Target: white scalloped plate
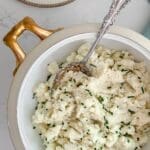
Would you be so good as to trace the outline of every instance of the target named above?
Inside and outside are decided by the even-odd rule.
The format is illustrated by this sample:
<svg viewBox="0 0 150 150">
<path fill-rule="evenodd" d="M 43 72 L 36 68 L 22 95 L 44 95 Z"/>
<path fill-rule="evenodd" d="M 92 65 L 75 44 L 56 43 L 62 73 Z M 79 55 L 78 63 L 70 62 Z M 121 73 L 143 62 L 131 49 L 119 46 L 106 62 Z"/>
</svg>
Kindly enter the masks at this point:
<svg viewBox="0 0 150 150">
<path fill-rule="evenodd" d="M 62 6 L 69 3 L 75 1 L 73 0 L 18 0 L 26 4 L 38 7 L 55 7 Z"/>
</svg>

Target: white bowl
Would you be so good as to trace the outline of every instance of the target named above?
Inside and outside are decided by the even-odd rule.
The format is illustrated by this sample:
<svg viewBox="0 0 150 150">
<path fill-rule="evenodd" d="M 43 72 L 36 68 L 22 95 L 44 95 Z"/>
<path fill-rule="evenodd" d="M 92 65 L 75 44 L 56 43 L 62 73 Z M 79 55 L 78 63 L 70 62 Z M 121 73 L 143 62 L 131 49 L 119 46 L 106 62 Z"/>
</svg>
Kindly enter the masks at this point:
<svg viewBox="0 0 150 150">
<path fill-rule="evenodd" d="M 22 150 L 26 149 L 29 150 L 42 150 L 42 144 L 40 139 L 38 135 L 32 126 L 31 119 L 33 114 L 35 110 L 35 102 L 32 98 L 33 92 L 33 88 L 39 83 L 46 80 L 47 72 L 47 64 L 55 60 L 59 62 L 65 58 L 70 52 L 75 50 L 82 44 L 88 41 L 91 42 L 95 39 L 95 36 L 99 26 L 95 24 L 88 24 L 84 25 L 80 25 L 65 29 L 53 35 L 42 42 L 29 54 L 23 63 L 20 67 L 14 79 L 10 92 L 8 104 L 8 120 L 10 133 L 14 144 L 17 150 Z M 116 49 L 127 50 L 131 52 L 135 56 L 137 60 L 144 60 L 147 66 L 147 68 L 150 72 L 150 40 L 146 39 L 140 35 L 132 31 L 118 27 L 113 27 L 108 34 L 106 34 L 101 42 L 101 44 L 107 47 Z M 150 143 L 143 149 L 146 150 L 150 149 Z"/>
</svg>

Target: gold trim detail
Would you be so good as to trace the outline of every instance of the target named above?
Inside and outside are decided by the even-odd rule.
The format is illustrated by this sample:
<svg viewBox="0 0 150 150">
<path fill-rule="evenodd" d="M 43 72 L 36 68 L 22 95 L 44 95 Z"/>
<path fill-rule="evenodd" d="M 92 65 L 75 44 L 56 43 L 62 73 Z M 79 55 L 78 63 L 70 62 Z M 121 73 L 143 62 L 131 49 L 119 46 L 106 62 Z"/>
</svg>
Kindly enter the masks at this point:
<svg viewBox="0 0 150 150">
<path fill-rule="evenodd" d="M 25 52 L 23 51 L 21 47 L 17 42 L 17 40 L 25 30 L 31 31 L 32 32 L 36 35 L 42 40 L 43 40 L 54 33 L 62 29 L 63 28 L 59 28 L 55 30 L 47 30 L 37 25 L 33 19 L 29 17 L 25 17 L 25 18 L 12 28 L 9 32 L 4 38 L 3 40 L 6 45 L 12 50 L 16 58 L 16 67 L 13 73 L 15 75 L 16 72 L 21 64 L 24 60 L 26 56 Z"/>
</svg>

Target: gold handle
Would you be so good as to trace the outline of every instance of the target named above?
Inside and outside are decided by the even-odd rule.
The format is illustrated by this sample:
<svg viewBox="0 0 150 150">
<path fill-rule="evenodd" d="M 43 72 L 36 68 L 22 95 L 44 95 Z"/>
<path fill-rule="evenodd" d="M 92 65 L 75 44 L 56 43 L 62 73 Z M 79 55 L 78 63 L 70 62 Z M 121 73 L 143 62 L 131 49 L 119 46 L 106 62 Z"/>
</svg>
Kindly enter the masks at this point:
<svg viewBox="0 0 150 150">
<path fill-rule="evenodd" d="M 21 47 L 17 42 L 17 40 L 22 33 L 26 30 L 28 30 L 34 33 L 35 34 L 42 40 L 46 38 L 52 34 L 62 29 L 63 28 L 61 28 L 54 30 L 46 30 L 38 26 L 33 19 L 29 17 L 25 17 L 25 18 L 12 28 L 9 33 L 5 36 L 3 40 L 4 40 L 5 44 L 12 50 L 16 58 L 16 68 L 13 73 L 15 75 L 16 72 L 19 67 L 24 60 L 26 56 L 25 52 L 23 51 Z"/>
</svg>

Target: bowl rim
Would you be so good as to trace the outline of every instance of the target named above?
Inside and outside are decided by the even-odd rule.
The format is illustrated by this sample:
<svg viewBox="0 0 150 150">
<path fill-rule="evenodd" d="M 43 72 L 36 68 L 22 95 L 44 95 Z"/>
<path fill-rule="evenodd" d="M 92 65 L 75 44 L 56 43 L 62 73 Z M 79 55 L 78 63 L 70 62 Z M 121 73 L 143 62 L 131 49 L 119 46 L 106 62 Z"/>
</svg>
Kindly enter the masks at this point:
<svg viewBox="0 0 150 150">
<path fill-rule="evenodd" d="M 36 7 L 43 8 L 57 7 L 63 6 L 72 2 L 76 0 L 67 0 L 63 2 L 60 2 L 52 4 L 47 4 L 49 3 L 45 4 L 40 4 L 36 2 L 32 2 L 24 0 L 17 0 L 25 4 Z"/>
<path fill-rule="evenodd" d="M 56 33 L 44 40 L 31 51 L 28 55 L 25 60 L 21 65 L 16 74 L 10 88 L 7 107 L 7 115 L 9 132 L 11 139 L 16 150 L 25 149 L 25 148 L 21 139 L 21 134 L 20 136 L 19 129 L 17 119 L 17 104 L 19 92 L 20 88 L 25 77 L 28 71 L 31 66 L 40 55 L 45 52 L 45 51 L 61 41 L 65 39 L 76 35 L 88 33 L 95 33 L 99 30 L 99 25 L 97 24 L 84 24 L 80 25 L 76 25 L 65 29 Z M 120 36 L 128 39 L 135 42 L 146 50 L 149 56 L 150 56 L 150 40 L 147 39 L 141 35 L 129 29 L 124 28 L 116 26 L 113 26 L 109 31 L 107 34 L 112 34 Z"/>
</svg>

